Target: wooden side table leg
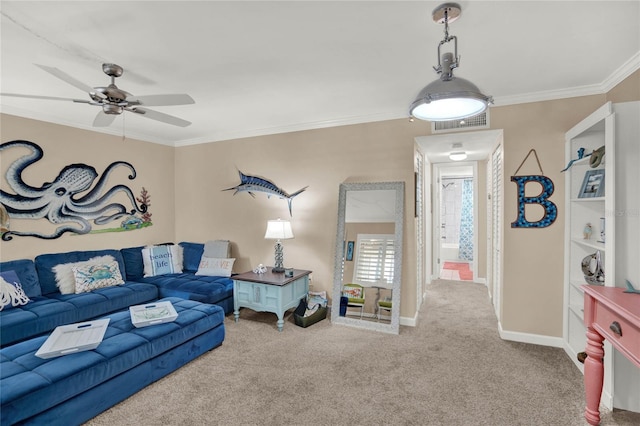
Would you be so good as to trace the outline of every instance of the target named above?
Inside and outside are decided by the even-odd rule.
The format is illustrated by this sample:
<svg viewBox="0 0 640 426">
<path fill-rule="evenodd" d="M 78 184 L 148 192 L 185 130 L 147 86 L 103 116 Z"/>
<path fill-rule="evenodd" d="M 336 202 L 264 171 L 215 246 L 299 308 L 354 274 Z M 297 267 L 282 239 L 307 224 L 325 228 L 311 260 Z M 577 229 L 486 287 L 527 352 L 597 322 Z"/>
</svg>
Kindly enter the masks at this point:
<svg viewBox="0 0 640 426">
<path fill-rule="evenodd" d="M 278 319 L 277 322 L 278 331 L 281 332 L 283 331 L 284 323 L 283 316 L 284 318 L 284 313 L 280 314 L 277 314 Z"/>
<path fill-rule="evenodd" d="M 604 366 L 602 361 L 604 356 L 603 342 L 604 338 L 591 327 L 587 328 L 587 343 L 586 352 L 588 356 L 584 364 L 584 381 L 586 400 L 585 418 L 590 425 L 600 425 L 600 416 L 599 407 L 603 385 L 604 373 Z"/>
</svg>

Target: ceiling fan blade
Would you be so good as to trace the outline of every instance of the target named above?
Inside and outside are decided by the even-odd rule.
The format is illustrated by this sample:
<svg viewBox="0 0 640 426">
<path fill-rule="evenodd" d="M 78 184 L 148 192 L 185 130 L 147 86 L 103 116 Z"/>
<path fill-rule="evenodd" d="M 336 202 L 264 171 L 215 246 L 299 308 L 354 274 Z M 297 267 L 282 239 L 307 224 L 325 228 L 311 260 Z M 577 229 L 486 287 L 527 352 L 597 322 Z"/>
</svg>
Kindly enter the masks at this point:
<svg viewBox="0 0 640 426">
<path fill-rule="evenodd" d="M 34 64 L 37 66 L 47 72 L 75 87 L 87 93 L 95 93 L 95 89 L 83 83 L 71 76 L 60 70 L 54 67 L 51 67 L 38 64 Z M 104 95 L 101 93 L 96 94 L 104 99 Z"/>
<path fill-rule="evenodd" d="M 138 107 L 136 108 L 131 108 L 126 110 L 134 112 L 148 118 L 169 124 L 181 127 L 186 127 L 192 124 L 191 122 L 181 119 L 180 118 L 156 111 L 144 108 Z"/>
<path fill-rule="evenodd" d="M 7 93 L 0 93 L 0 96 L 13 97 L 25 98 L 34 99 L 53 100 L 66 101 L 72 101 L 78 103 L 90 103 L 90 101 L 88 100 L 74 99 L 70 98 L 54 97 L 34 95 L 21 94 Z"/>
<path fill-rule="evenodd" d="M 136 104 L 146 106 L 160 106 L 195 104 L 195 101 L 187 94 L 163 94 L 159 95 L 136 96 L 127 97 L 127 101 L 131 104 Z"/>
<path fill-rule="evenodd" d="M 93 126 L 96 127 L 106 127 L 112 124 L 114 121 L 117 115 L 113 114 L 107 114 L 102 111 L 99 111 L 95 118 L 93 122 Z"/>
</svg>

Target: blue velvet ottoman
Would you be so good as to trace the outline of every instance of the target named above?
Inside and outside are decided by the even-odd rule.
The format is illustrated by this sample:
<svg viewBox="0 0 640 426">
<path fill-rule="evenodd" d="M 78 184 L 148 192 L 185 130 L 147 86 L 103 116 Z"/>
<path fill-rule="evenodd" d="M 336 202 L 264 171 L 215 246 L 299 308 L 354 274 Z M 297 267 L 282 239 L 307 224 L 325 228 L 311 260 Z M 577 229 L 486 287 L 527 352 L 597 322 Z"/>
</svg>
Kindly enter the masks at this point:
<svg viewBox="0 0 640 426">
<path fill-rule="evenodd" d="M 220 345 L 225 337 L 224 312 L 221 307 L 178 298 L 164 298 L 172 303 L 178 313 L 178 318 L 172 322 L 136 329 L 132 324 L 128 310 L 107 315 L 111 320 L 102 342 L 96 349 L 49 359 L 41 359 L 34 355 L 48 336 L 37 337 L 0 350 L 0 421 L 2 425 L 23 424 L 62 425 L 79 425 L 206 352 Z"/>
</svg>

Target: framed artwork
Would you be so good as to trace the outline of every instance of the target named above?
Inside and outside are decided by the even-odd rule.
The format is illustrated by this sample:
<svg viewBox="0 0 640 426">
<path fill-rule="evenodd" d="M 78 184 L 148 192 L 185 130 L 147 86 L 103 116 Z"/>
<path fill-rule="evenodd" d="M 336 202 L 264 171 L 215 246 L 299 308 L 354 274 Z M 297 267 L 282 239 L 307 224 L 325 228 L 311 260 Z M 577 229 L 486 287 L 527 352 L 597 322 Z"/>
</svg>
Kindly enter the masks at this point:
<svg viewBox="0 0 640 426">
<path fill-rule="evenodd" d="M 346 257 L 346 261 L 353 261 L 354 247 L 354 241 L 349 241 L 347 244 Z"/>
<path fill-rule="evenodd" d="M 590 198 L 601 197 L 605 195 L 605 187 L 604 189 L 605 181 L 605 169 L 599 169 L 595 170 L 588 170 L 585 174 L 581 188 L 577 198 Z"/>
</svg>

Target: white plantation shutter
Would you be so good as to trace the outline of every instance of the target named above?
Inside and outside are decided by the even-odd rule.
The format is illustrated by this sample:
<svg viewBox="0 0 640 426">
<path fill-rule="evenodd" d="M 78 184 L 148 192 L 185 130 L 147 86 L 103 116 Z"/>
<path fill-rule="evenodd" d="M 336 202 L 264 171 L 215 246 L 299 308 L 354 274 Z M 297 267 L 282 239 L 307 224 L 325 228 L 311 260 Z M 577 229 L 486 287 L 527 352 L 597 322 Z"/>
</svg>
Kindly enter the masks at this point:
<svg viewBox="0 0 640 426">
<path fill-rule="evenodd" d="M 356 264 L 354 270 L 354 282 L 366 286 L 376 285 L 385 286 L 391 286 L 393 281 L 394 273 L 394 235 L 390 234 L 381 234 L 377 235 L 369 234 L 358 234 L 356 253 Z"/>
<path fill-rule="evenodd" d="M 491 278 L 493 289 L 492 295 L 495 313 L 498 319 L 501 317 L 500 312 L 502 280 L 502 255 L 501 251 L 502 243 L 502 231 L 503 201 L 502 196 L 503 184 L 503 169 L 502 146 L 498 146 L 492 156 L 492 161 L 491 194 L 492 198 L 491 202 L 492 236 L 492 253 Z"/>
</svg>

